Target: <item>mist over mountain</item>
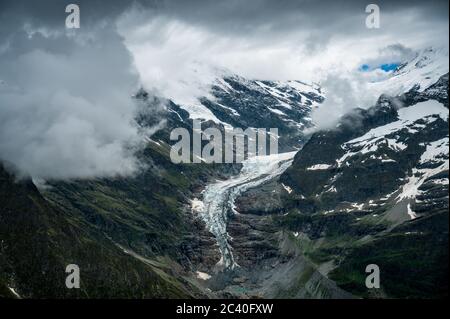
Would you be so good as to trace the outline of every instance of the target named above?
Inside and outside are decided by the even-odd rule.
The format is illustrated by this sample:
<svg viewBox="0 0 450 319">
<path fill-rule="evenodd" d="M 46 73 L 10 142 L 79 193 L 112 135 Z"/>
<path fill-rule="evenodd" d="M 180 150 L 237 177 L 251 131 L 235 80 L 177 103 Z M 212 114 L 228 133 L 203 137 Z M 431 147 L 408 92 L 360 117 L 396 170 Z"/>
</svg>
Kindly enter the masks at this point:
<svg viewBox="0 0 450 319">
<path fill-rule="evenodd" d="M 367 28 L 364 1 L 320 2 L 254 0 L 217 2 L 201 1 L 79 1 L 81 28 L 67 29 L 65 4 L 52 0 L 35 3 L 2 0 L 0 10 L 0 298 L 448 298 L 448 163 L 449 159 L 448 98 L 448 1 L 380 1 L 381 28 Z M 200 148 L 212 141 L 205 129 L 222 135 L 242 129 L 277 130 L 278 153 L 245 157 L 241 163 L 209 163 L 200 156 L 192 163 L 175 163 L 170 155 L 175 141 L 170 134 L 178 128 L 200 136 Z M 80 267 L 82 282 L 80 289 L 67 289 L 65 267 L 74 264 Z M 366 285 L 366 266 L 374 264 L 381 269 L 381 286 L 374 289 Z M 244 146 L 257 142 L 248 137 Z M 231 145 L 234 156 L 239 149 Z"/>
</svg>

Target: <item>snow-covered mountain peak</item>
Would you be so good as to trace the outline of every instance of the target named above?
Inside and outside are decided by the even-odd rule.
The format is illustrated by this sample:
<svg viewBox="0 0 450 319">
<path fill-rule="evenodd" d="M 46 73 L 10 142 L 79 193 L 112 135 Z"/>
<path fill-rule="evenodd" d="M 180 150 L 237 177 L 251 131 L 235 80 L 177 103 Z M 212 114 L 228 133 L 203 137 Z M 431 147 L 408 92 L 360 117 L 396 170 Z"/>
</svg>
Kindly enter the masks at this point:
<svg viewBox="0 0 450 319">
<path fill-rule="evenodd" d="M 378 94 L 386 94 L 394 96 L 404 93 L 414 88 L 417 91 L 422 92 L 438 81 L 439 78 L 449 72 L 449 53 L 448 48 L 440 48 L 428 47 L 417 52 L 413 58 L 403 63 L 385 80 L 369 84 L 369 88 Z"/>
<path fill-rule="evenodd" d="M 426 47 L 428 48 L 423 49 L 416 53 L 415 57 L 399 66 L 397 70 L 393 73 L 397 75 L 410 71 L 414 69 L 420 69 L 428 67 L 426 66 L 433 65 L 439 67 L 444 67 L 443 72 L 445 72 L 445 65 L 447 65 L 447 71 L 448 69 L 448 49 L 442 48 Z"/>
<path fill-rule="evenodd" d="M 220 72 L 201 93 L 188 103 L 183 100 L 171 99 L 189 113 L 189 117 L 193 119 L 211 120 L 215 123 L 240 127 L 270 127 L 291 126 L 304 127 L 310 119 L 309 117 L 310 111 L 325 99 L 318 84 L 310 84 L 299 81 L 276 81 L 248 79 L 235 74 Z"/>
</svg>

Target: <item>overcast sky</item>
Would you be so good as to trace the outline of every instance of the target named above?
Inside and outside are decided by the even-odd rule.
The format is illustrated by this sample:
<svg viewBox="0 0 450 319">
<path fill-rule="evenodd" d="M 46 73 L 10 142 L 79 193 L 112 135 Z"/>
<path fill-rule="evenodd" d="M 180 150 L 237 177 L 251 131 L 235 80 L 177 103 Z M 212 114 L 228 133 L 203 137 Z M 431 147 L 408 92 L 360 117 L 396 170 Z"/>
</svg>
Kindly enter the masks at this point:
<svg viewBox="0 0 450 319">
<path fill-rule="evenodd" d="M 0 5 L 0 158 L 15 164 L 23 174 L 46 177 L 78 177 L 105 176 L 133 172 L 137 165 L 132 155 L 127 153 L 121 145 L 139 143 L 139 133 L 132 120 L 136 110 L 129 97 L 140 84 L 165 96 L 190 102 L 220 70 L 227 70 L 251 78 L 284 80 L 293 79 L 330 83 L 340 78 L 353 78 L 362 64 L 377 65 L 405 60 L 417 50 L 431 45 L 448 48 L 448 1 L 375 1 L 381 12 L 379 29 L 367 29 L 365 22 L 367 1 L 228 0 L 224 1 L 190 0 L 116 1 L 83 0 L 17 1 L 1 0 Z M 78 3 L 81 13 L 81 28 L 76 30 L 65 29 L 65 6 L 70 3 Z"/>
</svg>

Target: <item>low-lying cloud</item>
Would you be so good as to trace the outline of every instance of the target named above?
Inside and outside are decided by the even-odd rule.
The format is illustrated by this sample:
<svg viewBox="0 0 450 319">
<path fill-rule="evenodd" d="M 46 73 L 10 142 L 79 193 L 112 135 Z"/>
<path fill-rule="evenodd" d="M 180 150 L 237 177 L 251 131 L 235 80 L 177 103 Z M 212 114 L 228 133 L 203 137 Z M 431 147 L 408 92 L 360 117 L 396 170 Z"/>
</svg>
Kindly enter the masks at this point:
<svg viewBox="0 0 450 319">
<path fill-rule="evenodd" d="M 140 166 L 133 154 L 135 149 L 141 142 L 140 130 L 135 123 L 136 105 L 131 97 L 138 87 L 139 78 L 133 67 L 132 60 L 125 46 L 112 25 L 100 24 L 85 32 L 81 29 L 73 33 L 60 32 L 48 33 L 28 27 L 18 31 L 9 39 L 8 46 L 0 55 L 0 158 L 14 167 L 22 175 L 45 178 L 86 178 L 96 176 L 106 176 L 131 174 Z"/>
<path fill-rule="evenodd" d="M 341 117 L 353 109 L 358 107 L 365 108 L 372 106 L 376 102 L 377 96 L 368 90 L 366 81 L 360 76 L 356 74 L 352 76 L 345 75 L 345 76 L 339 73 L 330 73 L 321 83 L 326 99 L 320 106 L 312 111 L 311 117 L 315 126 L 311 131 L 322 129 L 333 129 L 336 125 Z"/>
<path fill-rule="evenodd" d="M 331 129 L 335 127 L 342 116 L 356 108 L 368 108 L 374 105 L 379 97 L 380 92 L 369 87 L 369 83 L 382 81 L 391 76 L 393 71 L 385 72 L 378 67 L 386 62 L 397 63 L 408 61 L 415 57 L 417 52 L 400 44 L 393 44 L 381 48 L 365 58 L 360 61 L 369 66 L 370 70 L 366 72 L 362 72 L 356 68 L 351 72 L 343 72 L 337 69 L 330 71 L 320 83 L 326 97 L 324 103 L 319 107 L 313 110 L 311 116 L 315 125 L 311 130 L 312 131 L 323 129 Z"/>
</svg>

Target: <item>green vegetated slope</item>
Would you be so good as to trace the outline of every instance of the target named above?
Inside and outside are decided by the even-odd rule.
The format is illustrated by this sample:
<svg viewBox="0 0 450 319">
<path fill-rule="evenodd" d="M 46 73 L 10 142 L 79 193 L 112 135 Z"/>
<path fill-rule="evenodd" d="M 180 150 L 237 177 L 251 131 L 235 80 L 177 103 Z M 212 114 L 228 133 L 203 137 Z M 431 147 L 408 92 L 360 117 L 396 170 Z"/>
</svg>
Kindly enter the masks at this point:
<svg viewBox="0 0 450 319">
<path fill-rule="evenodd" d="M 338 283 L 341 287 L 364 297 L 372 296 L 370 292 L 364 286 L 366 275 L 363 271 L 368 264 L 377 264 L 380 268 L 381 285 L 385 294 L 389 297 L 396 298 L 442 298 L 448 296 L 448 213 L 440 213 L 420 220 L 407 223 L 385 235 L 349 250 L 345 255 L 339 267 L 332 272 L 330 277 Z"/>
<path fill-rule="evenodd" d="M 198 173 L 195 167 L 188 167 L 189 174 L 184 175 L 181 168 L 162 170 L 149 169 L 142 175 L 132 178 L 102 179 L 50 184 L 42 195 L 31 181 L 18 181 L 2 167 L 0 173 L 0 292 L 2 296 L 11 296 L 10 286 L 23 297 L 40 298 L 81 297 L 91 298 L 106 297 L 122 298 L 185 297 L 202 296 L 201 292 L 184 279 L 184 271 L 175 260 L 182 262 L 183 245 L 195 229 L 195 223 L 186 223 L 179 207 L 184 192 L 193 187 L 192 180 L 198 180 L 202 177 L 191 178 Z M 65 285 L 65 266 L 72 263 L 79 265 L 81 272 L 81 289 L 67 289 Z M 167 161 L 167 150 L 159 150 L 149 147 L 143 155 L 158 165 L 158 161 Z M 129 252 L 135 252 L 147 257 L 137 258 Z"/>
</svg>

